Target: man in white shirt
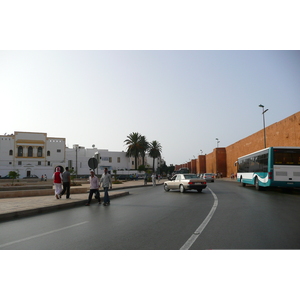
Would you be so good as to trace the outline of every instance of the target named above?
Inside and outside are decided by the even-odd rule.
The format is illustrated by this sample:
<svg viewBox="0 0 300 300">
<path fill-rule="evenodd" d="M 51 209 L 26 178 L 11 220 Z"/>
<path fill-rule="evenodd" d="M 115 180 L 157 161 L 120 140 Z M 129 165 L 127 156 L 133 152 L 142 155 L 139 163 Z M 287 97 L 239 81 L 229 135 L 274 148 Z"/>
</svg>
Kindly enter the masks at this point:
<svg viewBox="0 0 300 300">
<path fill-rule="evenodd" d="M 109 186 L 111 190 L 112 188 L 112 183 L 111 176 L 108 172 L 107 168 L 104 169 L 104 174 L 102 176 L 100 180 L 100 187 L 102 183 L 102 185 L 104 190 L 104 206 L 110 205 L 110 199 L 108 193 Z"/>
<path fill-rule="evenodd" d="M 98 177 L 96 176 L 95 175 L 94 171 L 90 171 L 91 176 L 90 176 L 88 181 L 90 182 L 90 189 L 88 201 L 88 202 L 84 205 L 89 206 L 92 199 L 93 194 L 95 194 L 95 198 L 97 199 L 99 204 L 101 204 L 99 189 L 100 185 Z"/>
</svg>

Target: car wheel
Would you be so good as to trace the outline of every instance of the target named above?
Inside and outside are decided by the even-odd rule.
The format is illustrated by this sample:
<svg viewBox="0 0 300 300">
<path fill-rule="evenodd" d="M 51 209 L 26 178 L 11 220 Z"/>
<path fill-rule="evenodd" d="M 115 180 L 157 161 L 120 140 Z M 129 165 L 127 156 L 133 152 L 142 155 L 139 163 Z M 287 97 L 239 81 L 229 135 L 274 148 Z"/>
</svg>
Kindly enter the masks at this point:
<svg viewBox="0 0 300 300">
<path fill-rule="evenodd" d="M 179 185 L 181 186 L 179 188 L 181 193 L 184 193 L 185 191 L 185 189 L 183 185 Z"/>
<path fill-rule="evenodd" d="M 200 193 L 202 192 L 202 189 L 198 189 L 197 192 Z"/>
<path fill-rule="evenodd" d="M 167 192 L 170 190 L 166 184 L 164 186 L 164 190 Z"/>
</svg>

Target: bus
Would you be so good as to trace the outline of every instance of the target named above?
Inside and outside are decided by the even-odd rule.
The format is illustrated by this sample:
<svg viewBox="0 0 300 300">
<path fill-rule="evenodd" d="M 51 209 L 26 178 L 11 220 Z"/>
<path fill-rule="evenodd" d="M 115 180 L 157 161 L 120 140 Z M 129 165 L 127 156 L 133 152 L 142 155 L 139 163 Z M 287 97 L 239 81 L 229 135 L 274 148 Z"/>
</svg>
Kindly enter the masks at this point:
<svg viewBox="0 0 300 300">
<path fill-rule="evenodd" d="M 249 154 L 239 158 L 237 162 L 237 181 L 242 183 L 242 186 L 246 186 L 246 184 L 254 185 L 258 191 L 263 187 L 300 188 L 300 147 L 270 147 Z"/>
</svg>

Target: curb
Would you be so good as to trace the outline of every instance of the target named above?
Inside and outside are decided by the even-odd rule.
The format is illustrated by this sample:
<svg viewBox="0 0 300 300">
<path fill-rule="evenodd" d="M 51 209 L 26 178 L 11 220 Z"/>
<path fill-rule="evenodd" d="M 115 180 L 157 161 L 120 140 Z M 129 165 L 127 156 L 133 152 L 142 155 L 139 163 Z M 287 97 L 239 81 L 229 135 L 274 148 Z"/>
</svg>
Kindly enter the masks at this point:
<svg viewBox="0 0 300 300">
<path fill-rule="evenodd" d="M 62 209 L 72 208 L 77 206 L 81 206 L 87 202 L 87 198 L 83 200 L 79 200 L 74 202 L 64 203 L 60 203 L 60 204 L 43 207 L 24 210 L 13 212 L 8 213 L 0 214 L 0 222 L 23 217 L 30 216 L 42 213 L 45 213 L 57 210 Z M 129 192 L 122 192 L 114 195 L 110 195 L 110 199 L 118 198 L 121 197 L 129 195 Z"/>
<path fill-rule="evenodd" d="M 6 221 L 19 218 L 50 212 L 57 210 L 64 209 L 72 208 L 78 206 L 82 206 L 86 203 L 87 199 L 82 199 L 84 200 L 79 200 L 66 203 L 61 203 L 53 205 L 43 207 L 27 209 L 13 212 L 4 213 L 0 214 L 0 222 Z M 152 184 L 148 184 L 150 185 L 139 185 L 114 187 L 112 191 L 121 190 L 134 188 L 149 187 L 153 187 Z M 123 191 L 125 192 L 118 192 L 117 194 L 111 195 L 110 194 L 110 199 L 112 199 L 125 196 L 131 194 L 127 191 Z M 78 194 L 84 194 L 84 195 L 89 192 L 87 191 L 88 192 L 75 193 Z M 162 185 L 163 185 L 163 183 L 159 183 L 155 186 Z M 37 195 L 30 195 L 33 196 L 39 196 Z M 52 191 L 51 189 L 51 193 L 53 193 Z M 86 188 L 83 189 L 86 190 Z M 43 196 L 45 195 L 40 195 Z"/>
</svg>

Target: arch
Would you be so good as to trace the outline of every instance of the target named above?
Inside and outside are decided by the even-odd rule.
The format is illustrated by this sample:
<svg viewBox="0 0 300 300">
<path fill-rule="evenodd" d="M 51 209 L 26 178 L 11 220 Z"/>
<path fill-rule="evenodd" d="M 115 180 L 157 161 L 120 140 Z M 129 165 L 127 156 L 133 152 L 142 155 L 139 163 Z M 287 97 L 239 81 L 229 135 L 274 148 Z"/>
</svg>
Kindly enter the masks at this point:
<svg viewBox="0 0 300 300">
<path fill-rule="evenodd" d="M 37 157 L 42 157 L 43 155 L 43 148 L 42 147 L 38 147 L 37 153 Z"/>
<path fill-rule="evenodd" d="M 23 156 L 23 148 L 24 147 L 20 146 L 18 148 L 18 156 L 21 157 Z"/>
<path fill-rule="evenodd" d="M 28 148 L 28 157 L 32 157 L 33 155 L 33 148 L 34 147 L 30 146 Z"/>
</svg>

